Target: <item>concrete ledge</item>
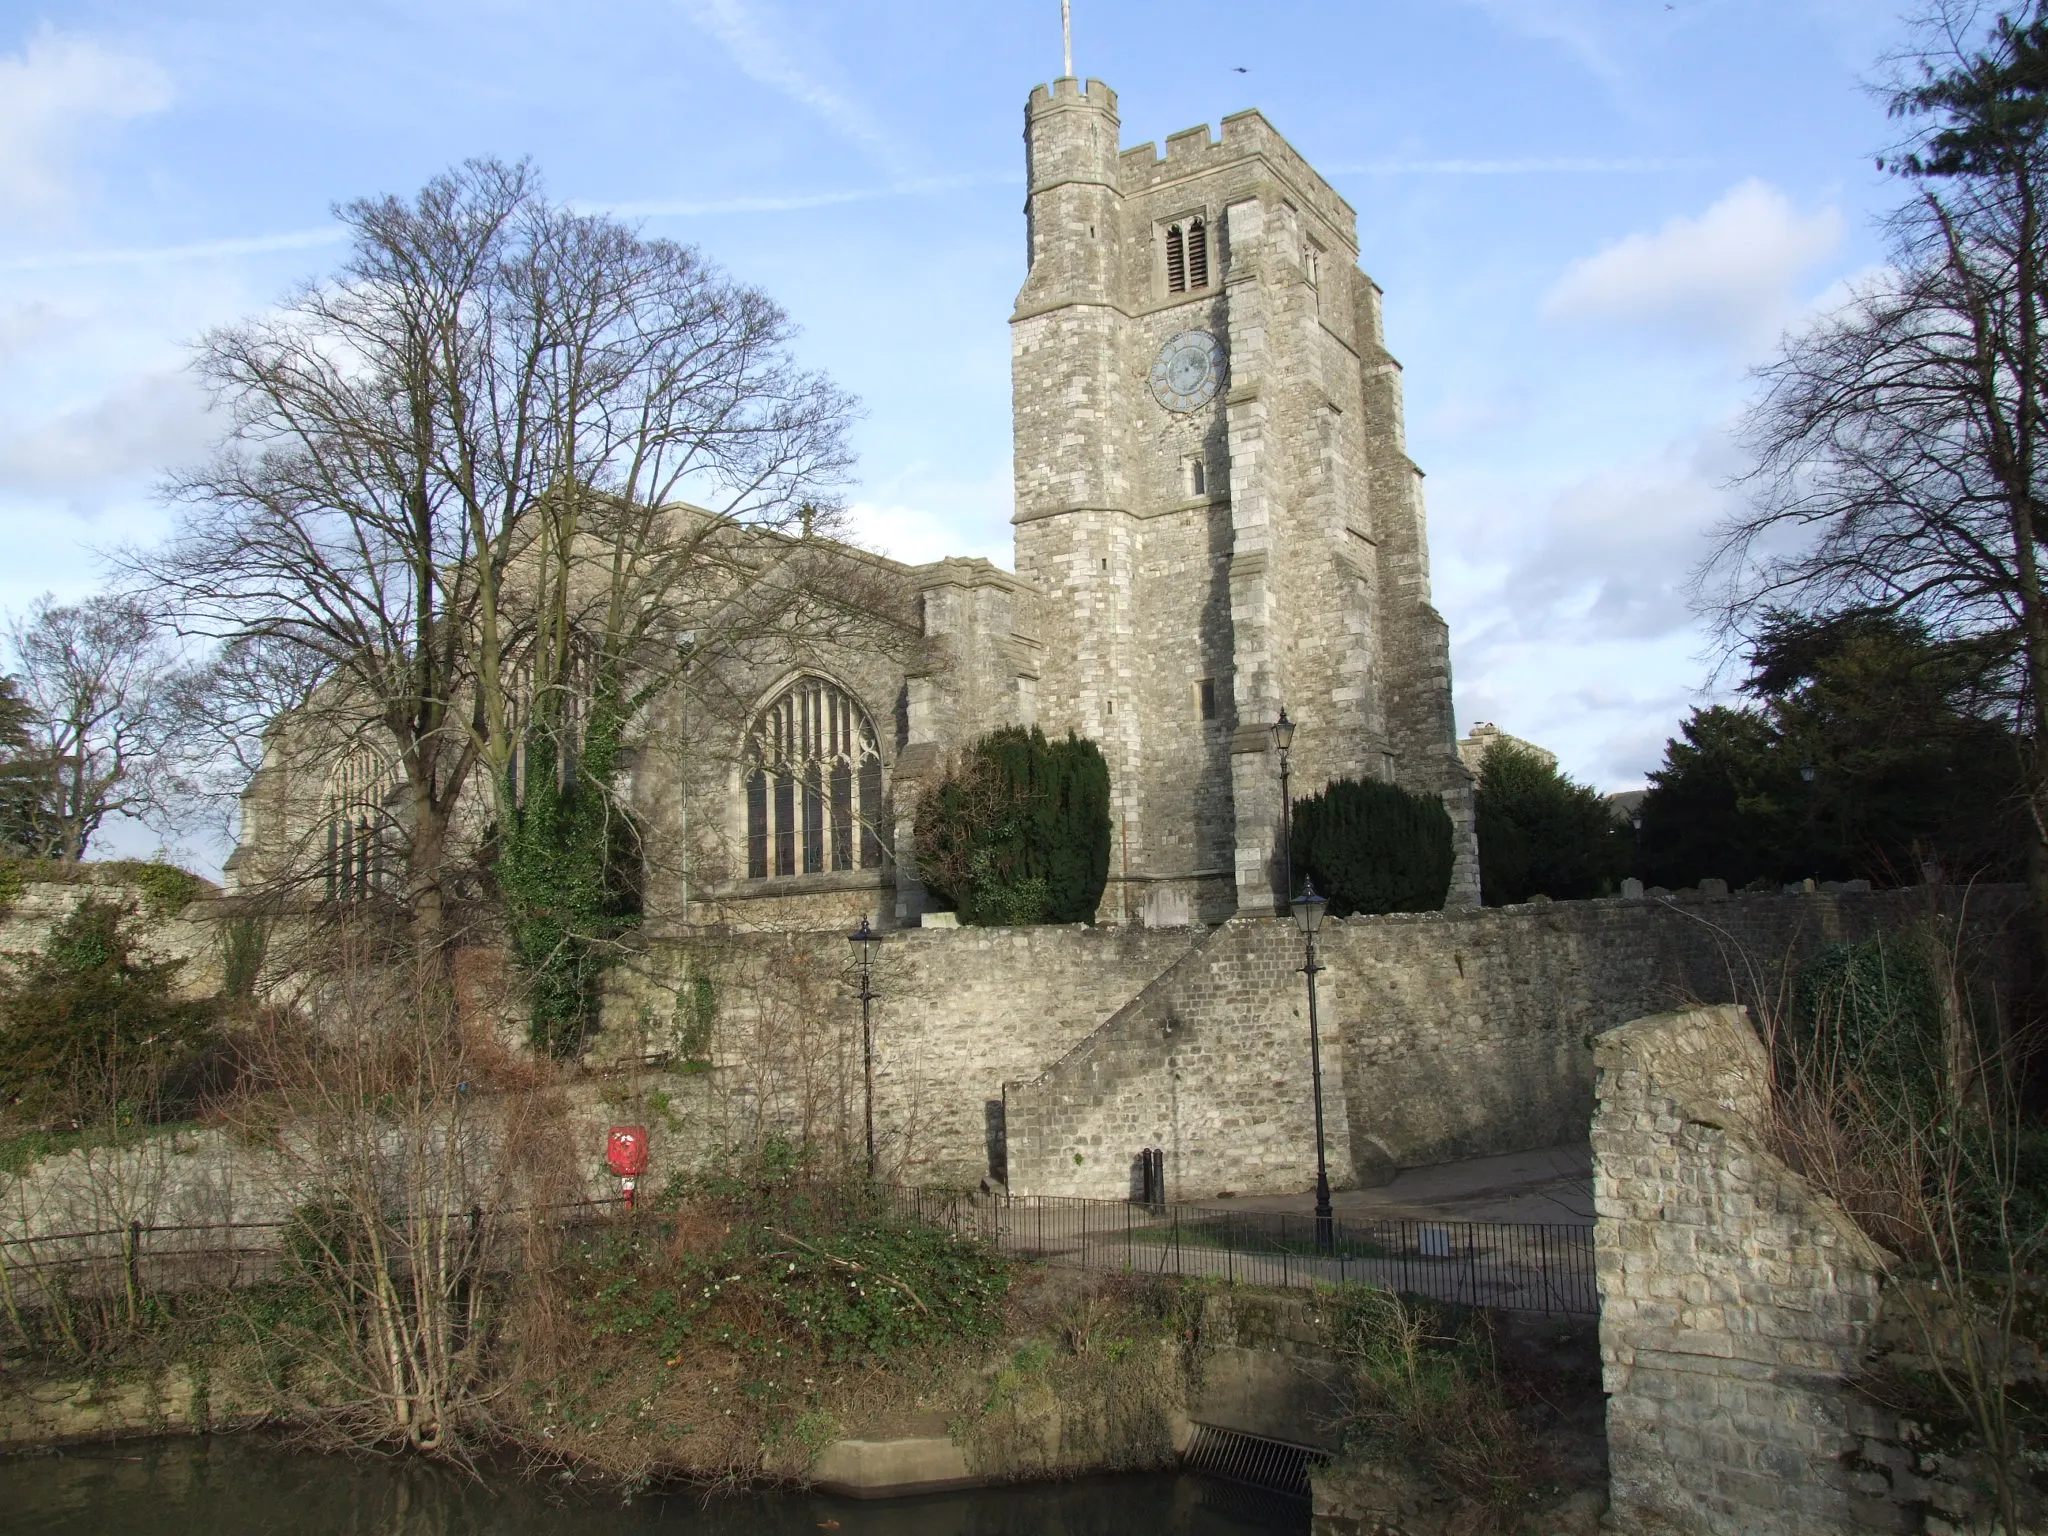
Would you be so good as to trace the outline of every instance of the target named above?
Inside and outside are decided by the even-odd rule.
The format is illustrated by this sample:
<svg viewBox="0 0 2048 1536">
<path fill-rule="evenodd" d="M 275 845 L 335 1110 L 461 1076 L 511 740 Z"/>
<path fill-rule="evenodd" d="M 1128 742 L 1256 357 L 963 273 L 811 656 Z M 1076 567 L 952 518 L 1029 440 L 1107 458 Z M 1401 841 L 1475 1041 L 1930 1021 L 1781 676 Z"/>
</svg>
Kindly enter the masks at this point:
<svg viewBox="0 0 2048 1536">
<path fill-rule="evenodd" d="M 971 1472 L 963 1450 L 946 1436 L 929 1436 L 884 1440 L 837 1440 L 824 1447 L 811 1469 L 812 1483 L 823 1491 L 861 1498 L 887 1498 L 980 1485 L 987 1481 Z"/>
</svg>

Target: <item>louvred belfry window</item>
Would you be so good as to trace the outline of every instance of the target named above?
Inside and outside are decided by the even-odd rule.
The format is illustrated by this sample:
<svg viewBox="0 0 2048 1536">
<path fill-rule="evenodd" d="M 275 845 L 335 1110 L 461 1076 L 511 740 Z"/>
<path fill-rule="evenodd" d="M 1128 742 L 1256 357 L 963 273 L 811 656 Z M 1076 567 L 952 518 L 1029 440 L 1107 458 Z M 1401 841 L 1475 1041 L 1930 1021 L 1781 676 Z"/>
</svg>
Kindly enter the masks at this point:
<svg viewBox="0 0 2048 1536">
<path fill-rule="evenodd" d="M 1167 286 L 1169 292 L 1179 293 L 1187 290 L 1187 273 L 1183 230 L 1178 223 L 1169 227 L 1166 233 Z"/>
<path fill-rule="evenodd" d="M 749 878 L 880 868 L 884 846 L 879 834 L 883 780 L 877 737 L 868 715 L 848 693 L 823 679 L 805 678 L 794 683 L 763 710 L 750 733 L 745 790 Z"/>
<path fill-rule="evenodd" d="M 1201 289 L 1208 286 L 1208 250 L 1207 233 L 1204 221 L 1199 218 L 1192 220 L 1188 233 L 1187 252 L 1188 286 L 1192 289 Z"/>
</svg>

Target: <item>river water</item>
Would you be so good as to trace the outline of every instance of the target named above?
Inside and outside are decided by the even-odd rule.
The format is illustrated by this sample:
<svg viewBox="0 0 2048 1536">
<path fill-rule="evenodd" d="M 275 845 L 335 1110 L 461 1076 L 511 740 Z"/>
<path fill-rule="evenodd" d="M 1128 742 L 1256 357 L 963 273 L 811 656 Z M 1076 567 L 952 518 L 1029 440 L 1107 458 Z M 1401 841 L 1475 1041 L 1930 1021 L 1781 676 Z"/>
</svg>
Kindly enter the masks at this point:
<svg viewBox="0 0 2048 1536">
<path fill-rule="evenodd" d="M 507 1476 L 479 1480 L 441 1468 L 379 1458 L 346 1458 L 295 1450 L 252 1435 L 124 1443 L 46 1456 L 0 1459 L 0 1532 L 8 1536 L 441 1536 L 812 1536 L 823 1529 L 839 1536 L 1246 1536 L 1309 1531 L 1307 1506 L 1193 1475 L 1142 1474 L 964 1491 L 899 1500 L 863 1501 L 801 1493 L 759 1492 L 709 1500 L 693 1489 L 639 1497 L 624 1505 L 618 1496 Z"/>
</svg>

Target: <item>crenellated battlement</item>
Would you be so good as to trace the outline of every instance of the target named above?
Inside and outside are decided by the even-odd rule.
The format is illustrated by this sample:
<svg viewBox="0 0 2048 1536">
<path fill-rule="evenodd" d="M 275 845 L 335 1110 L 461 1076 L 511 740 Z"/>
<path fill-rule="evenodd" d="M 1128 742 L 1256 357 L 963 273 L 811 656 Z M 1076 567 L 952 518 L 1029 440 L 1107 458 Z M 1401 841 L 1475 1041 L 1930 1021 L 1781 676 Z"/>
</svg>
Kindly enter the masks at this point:
<svg viewBox="0 0 2048 1536">
<path fill-rule="evenodd" d="M 1284 182 L 1355 258 L 1356 250 L 1356 213 L 1352 207 L 1255 108 L 1223 118 L 1220 138 L 1205 124 L 1168 135 L 1163 156 L 1151 141 L 1123 151 L 1118 156 L 1118 182 L 1125 196 L 1134 196 L 1193 175 L 1225 169 L 1252 159 L 1263 159 L 1279 179 Z"/>
<path fill-rule="evenodd" d="M 1068 76 L 1055 79 L 1049 86 L 1043 84 L 1033 87 L 1029 95 L 1028 111 L 1034 114 L 1055 106 L 1091 108 L 1113 114 L 1117 111 L 1117 94 L 1101 80 L 1091 79 L 1084 82 L 1080 78 Z"/>
</svg>

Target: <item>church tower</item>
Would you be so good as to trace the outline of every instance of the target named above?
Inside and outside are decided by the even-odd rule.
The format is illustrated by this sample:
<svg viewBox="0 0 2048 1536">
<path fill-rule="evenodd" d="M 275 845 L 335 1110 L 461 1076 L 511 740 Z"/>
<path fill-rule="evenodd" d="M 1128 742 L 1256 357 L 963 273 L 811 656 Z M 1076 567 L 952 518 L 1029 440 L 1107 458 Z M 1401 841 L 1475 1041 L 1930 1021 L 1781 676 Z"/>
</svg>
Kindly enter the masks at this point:
<svg viewBox="0 0 2048 1536">
<path fill-rule="evenodd" d="M 1297 798 L 1341 777 L 1380 777 L 1446 798 L 1457 835 L 1451 905 L 1478 902 L 1470 778 L 1455 756 L 1446 626 L 1431 606 L 1420 472 L 1405 455 L 1398 364 L 1383 350 L 1379 290 L 1357 267 L 1356 213 L 1255 111 L 1170 136 L 1164 157 L 1149 144 L 1121 151 L 1116 96 L 1103 82 L 1062 78 L 1032 91 L 1025 115 L 1028 270 L 1012 319 L 1016 571 L 1041 594 L 1036 719 L 1051 735 L 1072 729 L 1100 743 L 1112 774 L 1114 828 L 1105 921 L 1210 921 L 1279 905 L 1280 787 L 1270 728 L 1283 705 L 1297 727 L 1291 761 Z"/>
</svg>

